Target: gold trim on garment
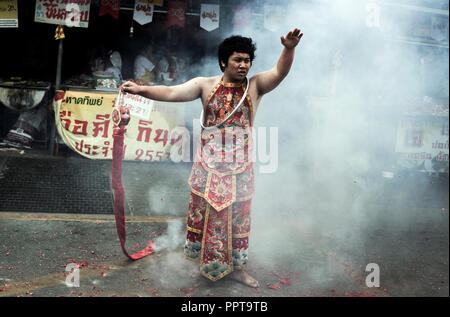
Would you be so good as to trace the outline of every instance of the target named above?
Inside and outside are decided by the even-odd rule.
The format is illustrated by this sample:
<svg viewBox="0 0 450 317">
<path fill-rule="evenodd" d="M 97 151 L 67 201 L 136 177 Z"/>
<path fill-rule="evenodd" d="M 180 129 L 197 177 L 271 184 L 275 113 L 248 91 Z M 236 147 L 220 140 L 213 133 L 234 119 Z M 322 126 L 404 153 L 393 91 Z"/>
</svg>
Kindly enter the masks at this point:
<svg viewBox="0 0 450 317">
<path fill-rule="evenodd" d="M 246 87 L 246 80 L 242 81 L 244 82 L 238 83 L 227 83 L 223 81 L 223 77 L 222 77 L 221 81 L 218 83 L 224 86 L 225 87 Z"/>
<path fill-rule="evenodd" d="M 187 230 L 195 233 L 200 234 L 202 233 L 202 230 L 193 228 L 187 225 L 186 228 L 187 226 Z"/>
<path fill-rule="evenodd" d="M 228 269 L 222 273 L 215 277 L 209 275 L 202 270 L 203 265 L 204 261 L 203 262 L 204 249 L 206 234 L 206 230 L 209 218 L 210 210 L 210 205 L 208 205 L 206 210 L 206 214 L 204 227 L 204 231 L 202 241 L 201 255 L 200 262 L 200 273 L 205 277 L 212 281 L 216 281 L 222 278 L 230 273 L 234 270 L 232 254 L 232 231 L 231 233 L 232 225 L 232 210 L 230 205 L 228 212 L 228 234 L 227 232 L 228 238 L 228 259 L 231 264 L 229 264 L 229 269 Z"/>
<path fill-rule="evenodd" d="M 184 259 L 191 261 L 195 263 L 199 263 L 200 261 L 200 259 L 198 258 L 194 259 L 189 257 L 185 255 L 184 254 Z"/>
<path fill-rule="evenodd" d="M 207 106 L 210 102 L 212 97 L 216 92 L 220 86 L 222 81 L 219 81 L 216 85 L 211 91 L 206 100 L 206 104 Z"/>
<path fill-rule="evenodd" d="M 234 234 L 231 236 L 234 238 L 244 238 L 249 237 L 250 233 L 251 232 L 246 232 L 248 233 Z"/>
<path fill-rule="evenodd" d="M 207 204 L 205 215 L 203 232 L 202 241 L 201 252 L 200 263 L 201 263 L 200 267 L 200 271 L 201 271 L 202 263 L 203 263 L 204 251 L 205 241 L 207 233 L 207 228 L 209 217 L 210 210 L 210 206 L 208 205 Z"/>
</svg>

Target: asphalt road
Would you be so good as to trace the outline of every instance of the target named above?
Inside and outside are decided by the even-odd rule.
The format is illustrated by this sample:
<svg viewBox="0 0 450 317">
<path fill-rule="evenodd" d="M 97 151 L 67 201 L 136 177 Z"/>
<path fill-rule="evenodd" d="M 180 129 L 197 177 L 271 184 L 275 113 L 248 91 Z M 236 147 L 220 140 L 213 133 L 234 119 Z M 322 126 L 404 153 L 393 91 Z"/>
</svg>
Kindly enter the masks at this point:
<svg viewBox="0 0 450 317">
<path fill-rule="evenodd" d="M 448 244 L 448 177 L 442 181 L 424 180 L 428 187 L 433 186 L 433 195 L 413 193 L 406 183 L 386 184 L 377 196 L 364 201 L 364 206 L 355 207 L 356 194 L 365 191 L 362 185 L 352 192 L 353 201 L 351 209 L 344 209 L 342 204 L 321 199 L 314 205 L 290 204 L 271 210 L 272 199 L 268 198 L 273 188 L 260 186 L 254 201 L 248 272 L 261 283 L 258 289 L 250 288 L 227 277 L 214 283 L 198 275 L 198 265 L 183 259 L 182 251 L 185 234 L 185 215 L 189 190 L 186 181 L 190 171 L 189 163 L 174 169 L 170 164 L 155 165 L 124 163 L 124 185 L 126 194 L 127 234 L 127 250 L 138 251 L 150 239 L 155 243 L 155 253 L 137 261 L 130 261 L 121 252 L 113 215 L 31 212 L 0 212 L 0 297 L 210 297 L 349 297 L 448 296 L 449 251 Z M 74 280 L 67 280 L 75 271 L 65 271 L 69 263 L 78 263 L 79 286 L 70 285 Z M 379 284 L 372 285 L 377 280 L 372 274 L 371 263 L 378 267 Z M 360 210 L 367 210 L 362 222 Z M 257 211 L 269 208 L 272 214 Z M 263 184 L 265 180 L 262 175 L 258 180 Z M 415 196 L 422 204 L 412 201 Z M 285 211 L 294 208 L 296 213 Z"/>
</svg>

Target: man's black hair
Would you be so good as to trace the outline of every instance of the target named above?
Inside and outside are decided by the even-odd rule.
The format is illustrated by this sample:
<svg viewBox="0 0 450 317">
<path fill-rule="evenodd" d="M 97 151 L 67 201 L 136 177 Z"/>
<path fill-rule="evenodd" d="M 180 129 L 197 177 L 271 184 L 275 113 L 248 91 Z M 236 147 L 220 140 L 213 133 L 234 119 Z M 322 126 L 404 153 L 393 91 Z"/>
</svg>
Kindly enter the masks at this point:
<svg viewBox="0 0 450 317">
<path fill-rule="evenodd" d="M 221 65 L 221 61 L 225 62 L 225 66 L 227 66 L 229 57 L 235 52 L 240 53 L 245 53 L 249 54 L 251 63 L 255 56 L 256 45 L 253 43 L 251 38 L 244 37 L 240 36 L 232 36 L 227 38 L 219 45 L 218 52 L 218 59 L 219 65 L 223 73 L 225 68 Z"/>
</svg>

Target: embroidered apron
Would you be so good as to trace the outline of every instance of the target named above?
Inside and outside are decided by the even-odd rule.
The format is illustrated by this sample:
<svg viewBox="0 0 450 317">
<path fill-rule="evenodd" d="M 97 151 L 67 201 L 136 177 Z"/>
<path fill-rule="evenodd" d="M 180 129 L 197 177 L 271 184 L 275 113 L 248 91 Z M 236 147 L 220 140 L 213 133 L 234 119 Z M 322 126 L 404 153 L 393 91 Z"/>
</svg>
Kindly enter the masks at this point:
<svg viewBox="0 0 450 317">
<path fill-rule="evenodd" d="M 252 160 L 252 137 L 251 130 L 253 106 L 248 94 L 243 103 L 237 111 L 219 127 L 212 129 L 202 130 L 198 149 L 189 180 L 191 191 L 187 221 L 187 238 L 185 246 L 185 258 L 190 260 L 199 261 L 201 274 L 214 281 L 220 279 L 235 269 L 244 267 L 247 262 L 248 240 L 250 229 L 250 206 L 254 191 L 254 178 Z M 204 126 L 211 127 L 223 121 L 239 102 L 245 91 L 245 83 L 241 84 L 225 83 L 221 80 L 209 94 L 205 111 Z"/>
</svg>

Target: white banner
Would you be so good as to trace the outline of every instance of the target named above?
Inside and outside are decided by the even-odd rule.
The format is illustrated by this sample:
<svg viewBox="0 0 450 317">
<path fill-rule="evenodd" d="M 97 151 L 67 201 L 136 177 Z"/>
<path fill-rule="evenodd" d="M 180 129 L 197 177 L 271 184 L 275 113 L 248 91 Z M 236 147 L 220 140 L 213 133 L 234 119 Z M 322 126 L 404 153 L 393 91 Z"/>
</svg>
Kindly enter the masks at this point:
<svg viewBox="0 0 450 317">
<path fill-rule="evenodd" d="M 208 31 L 211 31 L 218 28 L 219 26 L 220 7 L 219 5 L 207 4 L 201 4 L 200 21 L 200 27 Z"/>
<path fill-rule="evenodd" d="M 137 95 L 126 93 L 120 90 L 118 95 L 116 101 L 115 107 L 123 107 L 129 109 L 132 116 L 138 117 L 142 119 L 149 120 L 152 110 L 154 102 L 153 100 Z"/>
<path fill-rule="evenodd" d="M 269 30 L 272 31 L 277 31 L 283 24 L 286 17 L 286 13 L 284 12 L 283 11 L 281 6 L 271 5 L 264 5 L 264 27 Z"/>
<path fill-rule="evenodd" d="M 71 27 L 79 27 L 88 28 L 90 6 L 91 0 L 36 0 L 35 19 L 34 21 L 44 23 L 61 25 L 65 25 Z"/>
<path fill-rule="evenodd" d="M 148 24 L 146 23 L 151 23 L 153 19 L 154 8 L 154 4 L 150 4 L 148 3 L 144 0 L 136 0 L 134 10 L 133 19 L 141 25 Z"/>
</svg>

